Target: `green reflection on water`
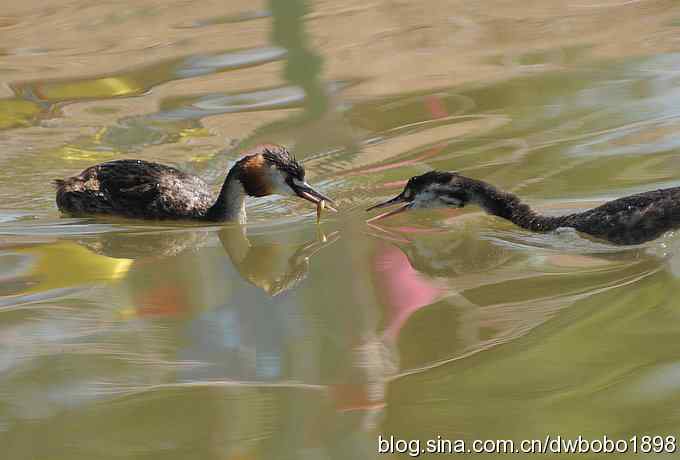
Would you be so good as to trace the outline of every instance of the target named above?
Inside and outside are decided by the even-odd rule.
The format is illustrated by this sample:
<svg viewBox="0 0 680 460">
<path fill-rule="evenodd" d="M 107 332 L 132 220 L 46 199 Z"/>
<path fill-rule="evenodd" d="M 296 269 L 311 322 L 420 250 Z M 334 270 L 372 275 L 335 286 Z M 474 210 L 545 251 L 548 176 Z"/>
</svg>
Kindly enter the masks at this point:
<svg viewBox="0 0 680 460">
<path fill-rule="evenodd" d="M 363 69 L 348 69 L 351 78 L 328 73 L 324 59 L 336 51 L 323 40 L 306 2 L 271 1 L 271 15 L 215 12 L 198 21 L 172 20 L 173 28 L 220 30 L 220 44 L 236 37 L 231 25 L 243 22 L 269 33 L 272 48 L 253 42 L 249 48 L 160 60 L 150 52 L 149 65 L 103 75 L 94 72 L 63 79 L 26 79 L 12 85 L 13 96 L 0 100 L 0 126 L 7 155 L 0 170 L 0 218 L 0 445 L 7 458 L 374 458 L 378 432 L 402 437 L 531 438 L 548 434 L 627 437 L 635 433 L 662 434 L 678 432 L 676 337 L 677 244 L 672 236 L 642 248 L 612 248 L 569 234 L 532 235 L 472 210 L 412 213 L 377 228 L 365 226 L 363 207 L 398 188 L 409 176 L 433 168 L 457 170 L 513 190 L 540 208 L 556 213 L 634 191 L 677 183 L 677 54 L 663 54 L 594 61 L 588 54 L 599 44 L 506 50 L 489 44 L 479 63 L 499 66 L 500 78 L 473 83 L 406 86 L 393 94 L 366 94 Z M 261 141 L 285 142 L 306 160 L 308 173 L 341 203 L 342 214 L 327 217 L 319 235 L 309 206 L 281 198 L 248 202 L 253 224 L 244 235 L 240 230 L 56 218 L 50 180 L 77 172 L 84 166 L 131 153 L 182 163 L 217 184 L 238 150 L 200 149 L 191 143 L 217 137 L 209 127 L 239 123 L 256 110 L 259 119 L 236 139 L 239 148 Z M 119 101 L 141 97 L 172 80 L 186 86 L 139 113 Z M 458 59 L 445 48 L 415 51 L 414 65 Z M 277 82 L 258 80 L 263 64 L 282 60 Z M 107 119 L 94 126 L 68 110 L 88 103 L 86 114 Z M 349 35 L 344 51 L 371 58 L 370 46 L 358 46 Z M 201 85 L 207 77 L 224 79 L 224 87 L 206 92 Z M 365 11 L 338 5 L 338 20 Z M 243 80 L 227 78 L 226 71 L 238 69 Z M 169 149 L 184 141 L 181 156 Z M 411 33 L 396 24 L 393 34 Z M 125 24 L 126 14 L 110 16 Z"/>
<path fill-rule="evenodd" d="M 391 386 L 390 417 L 384 428 L 386 432 L 395 432 L 405 437 L 428 438 L 448 427 L 460 437 L 471 439 L 482 437 L 515 438 L 539 437 L 547 433 L 572 437 L 580 435 L 592 438 L 605 434 L 622 439 L 641 433 L 673 434 L 680 422 L 672 409 L 677 402 L 677 386 L 672 373 L 664 372 L 669 366 L 677 366 L 676 339 L 679 330 L 674 326 L 678 311 L 673 298 L 677 283 L 664 269 L 644 277 L 631 285 L 616 287 L 577 302 L 561 315 L 521 339 L 469 359 L 426 374 L 411 376 Z M 508 420 L 522 420 L 518 425 Z"/>
</svg>

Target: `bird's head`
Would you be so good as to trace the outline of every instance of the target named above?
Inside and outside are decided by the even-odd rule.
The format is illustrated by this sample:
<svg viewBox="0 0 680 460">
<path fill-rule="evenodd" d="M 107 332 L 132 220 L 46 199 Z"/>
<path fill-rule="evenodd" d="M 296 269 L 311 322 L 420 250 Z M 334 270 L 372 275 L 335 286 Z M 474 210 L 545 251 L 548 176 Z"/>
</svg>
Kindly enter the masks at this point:
<svg viewBox="0 0 680 460">
<path fill-rule="evenodd" d="M 331 199 L 313 188 L 305 180 L 305 168 L 283 146 L 272 144 L 262 144 L 247 152 L 246 156 L 239 161 L 239 178 L 246 193 L 251 196 L 260 197 L 275 194 L 297 196 L 315 204 L 323 200 L 329 203 L 334 203 Z M 330 210 L 335 210 L 330 205 Z"/>
<path fill-rule="evenodd" d="M 367 211 L 398 204 L 402 205 L 390 212 L 378 216 L 374 220 L 385 218 L 411 209 L 451 207 L 460 208 L 466 205 L 470 200 L 470 180 L 456 173 L 436 171 L 431 171 L 424 174 L 412 177 L 407 183 L 400 194 L 391 199 L 368 208 Z"/>
</svg>

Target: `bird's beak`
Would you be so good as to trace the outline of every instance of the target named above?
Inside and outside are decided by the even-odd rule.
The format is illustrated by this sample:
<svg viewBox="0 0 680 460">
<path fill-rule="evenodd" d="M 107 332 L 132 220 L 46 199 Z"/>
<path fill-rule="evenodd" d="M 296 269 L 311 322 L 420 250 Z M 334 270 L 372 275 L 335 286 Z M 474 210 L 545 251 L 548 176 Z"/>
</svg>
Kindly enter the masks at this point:
<svg viewBox="0 0 680 460">
<path fill-rule="evenodd" d="M 366 211 L 369 211 L 389 206 L 400 203 L 404 203 L 403 205 L 391 211 L 378 215 L 373 218 L 368 220 L 367 222 L 372 222 L 383 219 L 387 217 L 395 215 L 405 211 L 411 208 L 412 203 L 405 198 L 404 198 L 403 194 L 401 194 L 391 199 L 373 206 L 367 209 Z"/>
<path fill-rule="evenodd" d="M 294 182 L 291 186 L 293 190 L 298 196 L 315 204 L 317 204 L 322 201 L 325 201 L 326 203 L 325 207 L 329 209 L 334 212 L 338 212 L 332 205 L 334 204 L 333 200 L 320 192 L 311 187 L 307 182 Z"/>
</svg>

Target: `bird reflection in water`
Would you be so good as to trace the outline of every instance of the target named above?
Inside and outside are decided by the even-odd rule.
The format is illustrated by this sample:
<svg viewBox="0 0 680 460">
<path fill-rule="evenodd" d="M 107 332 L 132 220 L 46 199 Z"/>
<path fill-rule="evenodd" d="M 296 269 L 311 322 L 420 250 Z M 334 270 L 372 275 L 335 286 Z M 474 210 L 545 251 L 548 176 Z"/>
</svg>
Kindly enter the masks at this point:
<svg viewBox="0 0 680 460">
<path fill-rule="evenodd" d="M 182 254 L 195 254 L 208 244 L 211 231 L 180 228 L 175 230 L 137 233 L 121 232 L 105 234 L 76 241 L 62 240 L 33 242 L 25 245 L 15 244 L 0 248 L 0 257 L 16 268 L 0 278 L 0 293 L 3 305 L 39 296 L 43 298 L 93 286 L 98 284 L 122 281 L 146 267 L 162 263 L 166 268 L 173 265 L 167 261 Z M 320 230 L 316 238 L 298 245 L 292 252 L 286 246 L 274 243 L 252 245 L 241 225 L 221 228 L 217 234 L 226 254 L 243 279 L 272 296 L 295 288 L 308 276 L 310 258 L 324 248 L 334 243 L 339 237 L 338 230 L 327 235 Z M 147 288 L 135 293 L 135 298 L 151 300 L 133 308 L 142 311 L 185 311 L 190 306 L 177 304 L 183 298 L 180 279 L 177 284 L 160 275 L 158 290 L 149 293 L 151 283 L 144 283 Z M 154 278 L 147 273 L 144 278 L 149 281 Z M 168 274 L 164 269 L 158 274 Z M 176 303 L 169 307 L 168 302 Z"/>
<path fill-rule="evenodd" d="M 217 233 L 219 238 L 232 263 L 243 279 L 260 288 L 272 297 L 295 288 L 306 278 L 310 268 L 309 261 L 316 253 L 338 240 L 340 236 L 339 230 L 326 235 L 320 228 L 317 234 L 317 239 L 308 241 L 299 245 L 291 255 L 282 245 L 275 243 L 253 245 L 246 236 L 244 228 L 238 226 L 226 227 Z"/>
<path fill-rule="evenodd" d="M 213 254 L 211 261 L 205 252 L 196 259 L 189 250 L 163 262 L 162 276 L 155 276 L 157 264 L 151 258 L 141 262 L 128 281 L 137 307 L 136 317 L 180 315 L 183 310 L 176 308 L 168 309 L 168 297 L 157 294 L 161 289 L 178 289 L 185 293 L 186 310 L 193 310 L 184 320 L 173 325 L 179 346 L 174 357 L 178 362 L 201 363 L 175 372 L 170 386 L 234 386 L 233 392 L 257 391 L 276 399 L 283 420 L 295 420 L 295 429 L 284 428 L 272 434 L 274 441 L 306 448 L 319 447 L 340 435 L 360 431 L 368 434 L 374 429 L 384 411 L 386 387 L 390 376 L 398 371 L 396 347 L 373 328 L 373 323 L 354 317 L 350 332 L 342 320 L 348 315 L 309 300 L 307 289 L 294 291 L 307 276 L 312 258 L 340 239 L 338 231 L 293 246 L 261 241 L 268 235 L 246 236 L 242 227 L 232 226 L 221 229 L 217 235 L 231 262 L 230 267 L 224 267 Z M 234 268 L 245 283 L 234 283 L 233 278 L 222 271 Z M 350 294 L 345 301 L 349 303 L 362 303 Z M 361 307 L 356 314 L 369 315 Z M 277 389 L 270 396 L 267 389 Z"/>
<path fill-rule="evenodd" d="M 464 275 L 471 276 L 485 269 L 477 266 L 481 258 L 476 257 L 480 250 L 489 249 L 487 244 L 478 245 L 466 238 L 442 240 L 447 235 L 438 230 L 404 227 L 395 231 L 369 223 L 369 234 L 379 240 L 372 261 L 376 289 L 385 310 L 384 342 L 395 344 L 399 341 L 403 346 L 411 340 L 413 319 L 418 312 L 418 331 L 424 327 L 431 332 L 427 339 L 420 338 L 417 343 L 421 351 L 417 360 L 413 360 L 407 351 L 401 362 L 401 371 L 408 373 L 445 357 L 457 356 L 463 350 L 479 344 L 479 306 L 466 297 Z M 510 257 L 508 251 L 500 251 L 494 257 L 486 260 L 485 268 L 489 269 L 507 262 Z M 440 335 L 443 326 L 447 330 L 445 340 Z M 422 354 L 427 355 L 427 361 L 422 361 Z M 458 286 L 458 278 L 462 276 L 461 282 Z M 427 349 L 429 353 L 421 353 Z"/>
<path fill-rule="evenodd" d="M 386 332 L 400 342 L 402 372 L 432 367 L 514 340 L 549 320 L 558 312 L 583 298 L 583 292 L 600 292 L 628 283 L 631 278 L 647 276 L 661 269 L 660 259 L 642 249 L 630 249 L 592 244 L 570 234 L 544 236 L 542 240 L 516 241 L 524 235 L 519 232 L 491 231 L 480 237 L 475 215 L 465 218 L 457 214 L 442 229 L 402 226 L 388 228 L 369 223 L 369 234 L 379 240 L 374 263 L 377 287 L 386 310 Z M 411 341 L 431 362 L 416 362 L 409 357 L 408 348 Z M 425 338 L 417 332 L 422 330 L 430 331 Z M 506 289 L 512 283 L 514 290 Z"/>
<path fill-rule="evenodd" d="M 210 237 L 215 233 L 228 259 L 244 281 L 259 288 L 272 297 L 295 288 L 307 277 L 310 267 L 310 258 L 321 250 L 337 241 L 340 236 L 338 230 L 326 235 L 322 230 L 318 230 L 317 237 L 299 244 L 292 249 L 289 245 L 276 242 L 254 242 L 249 239 L 244 226 L 234 225 L 224 227 L 215 232 L 209 230 L 198 230 L 183 228 L 169 231 L 138 233 L 116 233 L 93 239 L 82 240 L 81 244 L 97 254 L 113 259 L 134 259 L 128 280 L 132 290 L 136 313 L 149 315 L 188 312 L 198 307 L 204 308 L 204 300 L 192 301 L 195 291 L 211 290 L 211 286 L 202 286 L 201 280 L 193 275 L 202 273 L 201 261 L 210 249 Z M 187 267 L 198 264 L 195 272 Z M 126 315 L 133 313 L 127 310 Z"/>
</svg>

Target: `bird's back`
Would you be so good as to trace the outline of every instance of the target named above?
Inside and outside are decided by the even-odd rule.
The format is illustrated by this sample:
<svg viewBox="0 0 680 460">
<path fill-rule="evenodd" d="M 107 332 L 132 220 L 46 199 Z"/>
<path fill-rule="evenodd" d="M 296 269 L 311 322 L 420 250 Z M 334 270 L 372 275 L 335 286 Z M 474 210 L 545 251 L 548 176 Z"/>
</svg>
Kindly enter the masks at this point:
<svg viewBox="0 0 680 460">
<path fill-rule="evenodd" d="M 566 218 L 566 225 L 593 236 L 606 239 L 617 244 L 638 244 L 656 238 L 667 231 L 680 226 L 680 187 L 650 191 L 633 195 L 614 200 L 582 213 L 574 214 Z"/>
<path fill-rule="evenodd" d="M 159 219 L 176 219 L 199 218 L 205 215 L 211 204 L 211 195 L 207 185 L 200 178 L 180 171 L 172 167 L 140 160 L 116 160 L 87 168 L 78 175 L 64 180 L 57 180 L 57 205 L 62 212 L 72 215 L 108 214 L 134 218 Z"/>
</svg>

